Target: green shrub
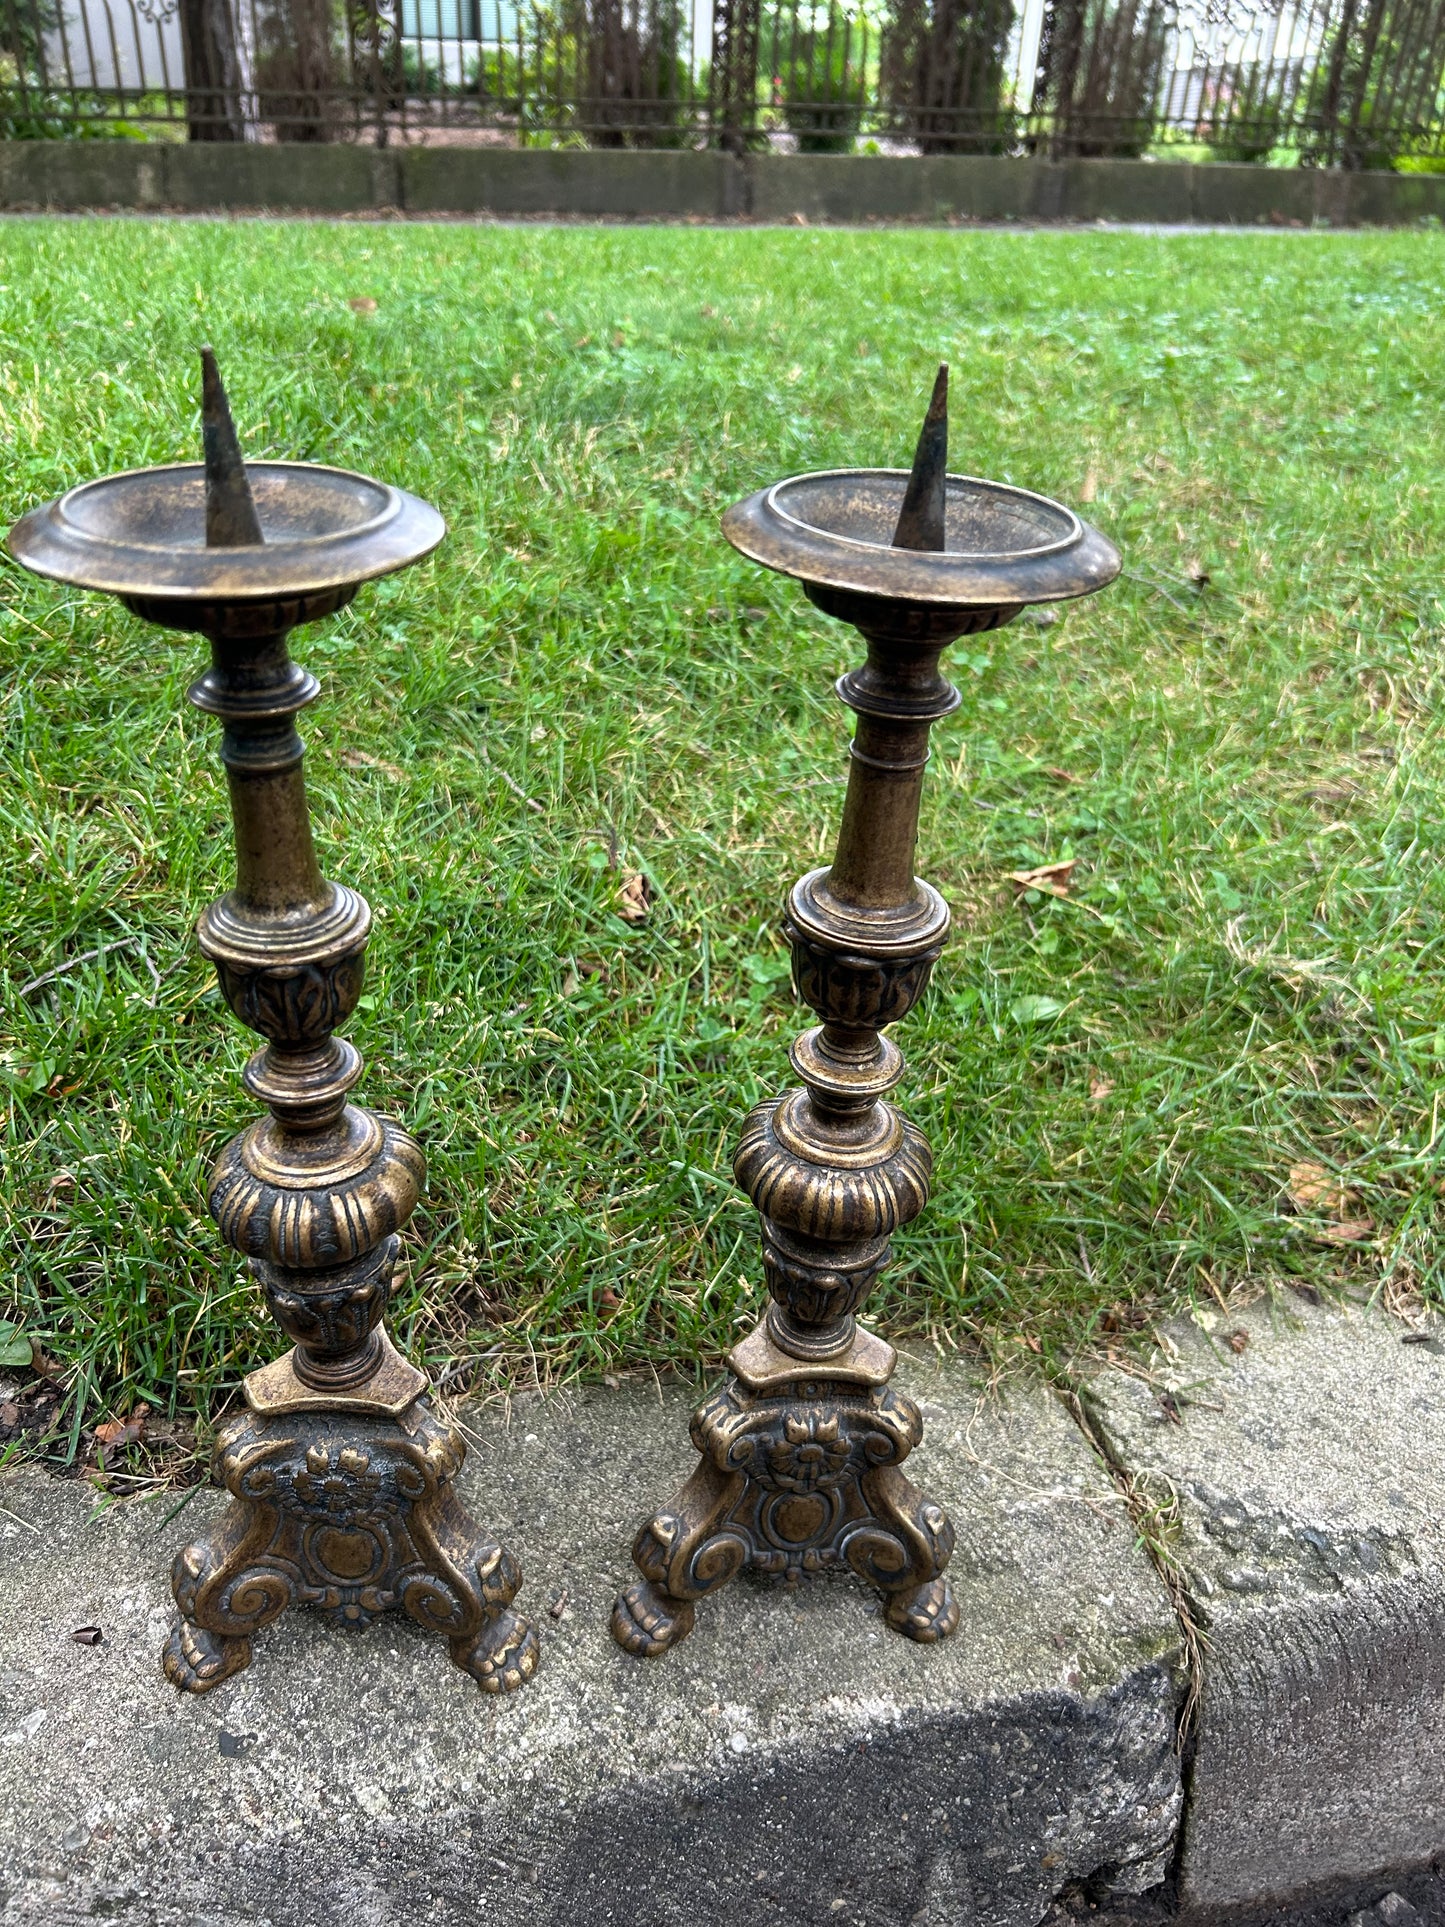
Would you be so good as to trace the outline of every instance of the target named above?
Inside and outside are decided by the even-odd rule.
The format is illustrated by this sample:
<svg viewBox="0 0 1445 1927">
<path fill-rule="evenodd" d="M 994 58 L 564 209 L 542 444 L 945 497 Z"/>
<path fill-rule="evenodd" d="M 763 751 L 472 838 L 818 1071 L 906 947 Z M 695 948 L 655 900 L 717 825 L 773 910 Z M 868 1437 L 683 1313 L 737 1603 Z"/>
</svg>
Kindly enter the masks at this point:
<svg viewBox="0 0 1445 1927">
<path fill-rule="evenodd" d="M 1247 80 L 1242 80 L 1242 68 L 1236 75 L 1236 84 L 1230 91 L 1222 113 L 1217 111 L 1203 135 L 1212 160 L 1233 163 L 1258 163 L 1267 161 L 1280 140 L 1285 118 L 1282 86 L 1276 83 L 1272 88 L 1256 69 Z"/>
<path fill-rule="evenodd" d="M 851 18 L 832 0 L 823 25 L 800 29 L 797 16 L 775 14 L 771 21 L 769 70 L 773 77 L 774 96 L 789 130 L 795 135 L 800 153 L 837 153 L 851 151 L 858 135 L 867 96 L 867 32 L 863 21 Z"/>
<path fill-rule="evenodd" d="M 143 130 L 112 114 L 100 98 L 57 93 L 41 84 L 34 68 L 23 69 L 12 53 L 0 51 L 0 139 L 20 141 L 40 140 L 145 139 Z"/>
<path fill-rule="evenodd" d="M 58 29 L 60 15 L 57 0 L 0 0 L 0 140 L 141 138 L 140 130 L 110 113 L 101 99 L 58 92 L 47 83 L 44 40 Z"/>
<path fill-rule="evenodd" d="M 503 113 L 521 115 L 526 95 L 526 78 L 522 62 L 514 50 L 502 46 L 485 50 L 468 64 L 465 83 L 467 92 L 478 97 L 483 104 Z"/>
<path fill-rule="evenodd" d="M 1158 119 L 1158 103 L 1168 48 L 1166 11 L 1153 0 L 1050 0 L 1045 10 L 1034 107 L 1053 120 L 1055 130 L 1045 144 L 1058 156 L 1139 158 L 1154 140 Z"/>
<path fill-rule="evenodd" d="M 1007 57 L 1015 16 L 1014 0 L 896 0 L 885 34 L 880 65 L 880 95 L 900 132 L 915 141 L 923 153 L 950 152 L 1001 153 L 1012 147 L 1017 137 L 1017 116 L 1007 104 Z"/>
<path fill-rule="evenodd" d="M 1374 0 L 1364 20 L 1330 33 L 1298 104 L 1304 130 L 1300 137 L 1301 159 L 1309 164 L 1342 166 L 1353 170 L 1392 168 L 1405 157 L 1437 144 L 1425 131 L 1438 122 L 1445 47 L 1407 0 Z"/>
<path fill-rule="evenodd" d="M 659 149 L 685 145 L 691 88 L 688 65 L 683 55 L 687 34 L 679 0 L 577 0 L 576 36 L 584 51 L 586 100 L 579 107 L 579 120 L 590 146 Z"/>
</svg>

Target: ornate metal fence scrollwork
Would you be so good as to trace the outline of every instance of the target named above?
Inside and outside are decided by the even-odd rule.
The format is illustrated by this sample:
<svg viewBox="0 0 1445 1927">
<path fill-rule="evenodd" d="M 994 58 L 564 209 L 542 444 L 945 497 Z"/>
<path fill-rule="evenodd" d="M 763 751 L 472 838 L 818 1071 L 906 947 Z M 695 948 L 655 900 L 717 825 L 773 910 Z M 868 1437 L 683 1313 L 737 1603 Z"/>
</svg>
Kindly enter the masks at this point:
<svg viewBox="0 0 1445 1927">
<path fill-rule="evenodd" d="M 1221 160 L 1365 169 L 1445 155 L 1445 0 L 0 0 L 0 138 L 41 138 L 182 126 L 190 140 L 561 143 L 603 147 L 850 152 L 1139 156 L 1186 143 Z"/>
</svg>

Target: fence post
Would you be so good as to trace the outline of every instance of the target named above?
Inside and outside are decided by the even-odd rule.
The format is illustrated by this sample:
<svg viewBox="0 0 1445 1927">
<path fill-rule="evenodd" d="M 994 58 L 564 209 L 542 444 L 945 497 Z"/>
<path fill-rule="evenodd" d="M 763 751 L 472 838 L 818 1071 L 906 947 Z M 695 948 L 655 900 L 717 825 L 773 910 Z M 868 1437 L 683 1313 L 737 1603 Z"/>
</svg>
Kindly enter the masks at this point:
<svg viewBox="0 0 1445 1927">
<path fill-rule="evenodd" d="M 711 122 L 717 142 L 724 152 L 738 156 L 745 152 L 755 125 L 761 0 L 715 0 L 712 34 L 712 89 Z"/>
</svg>

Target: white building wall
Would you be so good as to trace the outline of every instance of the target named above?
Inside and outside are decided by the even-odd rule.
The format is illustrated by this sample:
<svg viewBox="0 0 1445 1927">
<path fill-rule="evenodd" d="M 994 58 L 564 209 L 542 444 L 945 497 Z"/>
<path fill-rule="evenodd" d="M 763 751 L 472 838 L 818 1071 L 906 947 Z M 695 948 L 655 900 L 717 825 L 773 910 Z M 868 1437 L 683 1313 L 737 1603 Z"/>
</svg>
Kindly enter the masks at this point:
<svg viewBox="0 0 1445 1927">
<path fill-rule="evenodd" d="M 46 54 L 53 80 L 106 89 L 157 90 L 184 85 L 180 22 L 174 0 L 95 0 L 64 0 L 61 30 L 46 37 Z"/>
</svg>

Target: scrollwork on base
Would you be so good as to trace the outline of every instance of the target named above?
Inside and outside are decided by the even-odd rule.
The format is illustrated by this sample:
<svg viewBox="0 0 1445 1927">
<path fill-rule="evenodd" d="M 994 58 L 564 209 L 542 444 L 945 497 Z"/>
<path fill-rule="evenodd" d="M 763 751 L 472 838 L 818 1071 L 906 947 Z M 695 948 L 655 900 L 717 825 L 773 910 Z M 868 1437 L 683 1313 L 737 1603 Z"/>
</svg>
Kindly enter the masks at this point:
<svg viewBox="0 0 1445 1927">
<path fill-rule="evenodd" d="M 522 1580 L 513 1555 L 481 1532 L 452 1489 L 466 1448 L 421 1399 L 398 1420 L 310 1412 L 265 1419 L 247 1411 L 229 1423 L 218 1437 L 213 1470 L 233 1500 L 210 1535 L 182 1549 L 173 1566 L 172 1587 L 182 1617 L 167 1641 L 162 1664 L 171 1681 L 185 1691 L 205 1692 L 250 1662 L 252 1637 L 293 1604 L 309 1605 L 342 1624 L 364 1625 L 381 1612 L 398 1609 L 448 1641 L 451 1657 L 489 1694 L 515 1690 L 533 1675 L 539 1658 L 534 1628 L 509 1608 Z"/>
<path fill-rule="evenodd" d="M 955 1631 L 959 1613 L 943 1575 L 955 1540 L 944 1509 L 918 1492 L 898 1469 L 923 1434 L 917 1406 L 889 1387 L 865 1388 L 838 1381 L 801 1379 L 775 1393 L 753 1394 L 735 1379 L 699 1407 L 691 1428 L 701 1461 L 677 1496 L 641 1529 L 632 1552 L 642 1576 L 615 1604 L 611 1628 L 619 1643 L 638 1656 L 657 1657 L 694 1629 L 694 1602 L 748 1569 L 791 1581 L 833 1570 L 850 1570 L 886 1595 L 888 1623 L 912 1639 L 929 1644 Z"/>
</svg>

